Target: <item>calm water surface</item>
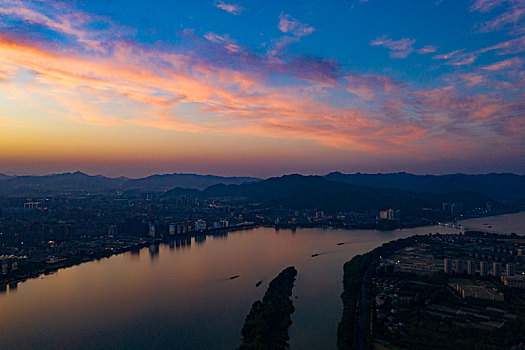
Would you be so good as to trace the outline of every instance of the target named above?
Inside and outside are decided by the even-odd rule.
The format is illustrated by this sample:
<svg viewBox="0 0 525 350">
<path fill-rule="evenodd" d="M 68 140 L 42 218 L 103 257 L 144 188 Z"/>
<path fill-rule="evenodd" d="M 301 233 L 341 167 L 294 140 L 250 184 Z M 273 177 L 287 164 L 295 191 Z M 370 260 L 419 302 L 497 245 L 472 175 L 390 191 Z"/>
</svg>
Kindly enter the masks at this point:
<svg viewBox="0 0 525 350">
<path fill-rule="evenodd" d="M 519 212 L 521 213 L 503 215 L 481 218 L 472 219 L 460 221 L 461 224 L 470 228 L 487 232 L 492 232 L 506 234 L 512 233 L 516 233 L 520 235 L 525 235 L 525 212 Z"/>
<path fill-rule="evenodd" d="M 329 229 L 299 229 L 295 232 L 265 228 L 234 232 L 221 236 L 209 236 L 203 241 L 190 240 L 147 248 L 61 270 L 54 274 L 18 283 L 17 287 L 0 291 L 0 349 L 232 349 L 239 345 L 241 328 L 252 303 L 263 296 L 269 281 L 287 266 L 294 265 L 299 270 L 293 296 L 296 310 L 292 316 L 293 324 L 290 328 L 291 345 L 293 349 L 335 349 L 337 325 L 341 316 L 342 264 L 354 256 L 368 251 L 390 240 L 419 233 L 457 231 L 440 227 L 426 227 L 389 232 L 356 230 L 352 231 Z M 264 281 L 259 288 L 254 287 L 258 280 Z M 233 281 L 228 278 L 235 275 L 241 276 Z M 314 258 L 310 256 L 315 253 L 321 254 Z"/>
</svg>

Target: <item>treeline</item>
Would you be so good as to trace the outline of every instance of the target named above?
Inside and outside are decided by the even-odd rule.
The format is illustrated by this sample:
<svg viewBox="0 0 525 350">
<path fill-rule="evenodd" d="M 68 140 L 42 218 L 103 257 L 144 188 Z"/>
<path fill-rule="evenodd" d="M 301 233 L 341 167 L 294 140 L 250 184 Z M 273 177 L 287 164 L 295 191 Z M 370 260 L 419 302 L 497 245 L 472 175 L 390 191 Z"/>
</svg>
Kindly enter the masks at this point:
<svg viewBox="0 0 525 350">
<path fill-rule="evenodd" d="M 379 257 L 386 257 L 403 248 L 410 245 L 419 239 L 424 239 L 424 236 L 420 236 L 416 235 L 405 239 L 400 239 L 386 243 L 379 247 L 363 255 L 357 255 L 349 261 L 344 264 L 344 271 L 343 284 L 344 290 L 341 296 L 343 304 L 343 313 L 341 321 L 338 326 L 337 335 L 338 350 L 343 350 L 358 349 L 359 327 L 359 299 L 361 295 L 361 286 L 363 282 L 364 275 L 368 267 L 378 262 Z"/>
<path fill-rule="evenodd" d="M 253 304 L 242 329 L 242 343 L 238 350 L 250 350 L 254 349 L 261 350 L 273 350 L 286 349 L 289 345 L 288 327 L 292 324 L 291 315 L 294 311 L 293 303 L 291 299 L 292 291 L 297 271 L 292 265 L 282 271 L 278 276 L 271 281 L 262 301 L 257 301 Z"/>
</svg>

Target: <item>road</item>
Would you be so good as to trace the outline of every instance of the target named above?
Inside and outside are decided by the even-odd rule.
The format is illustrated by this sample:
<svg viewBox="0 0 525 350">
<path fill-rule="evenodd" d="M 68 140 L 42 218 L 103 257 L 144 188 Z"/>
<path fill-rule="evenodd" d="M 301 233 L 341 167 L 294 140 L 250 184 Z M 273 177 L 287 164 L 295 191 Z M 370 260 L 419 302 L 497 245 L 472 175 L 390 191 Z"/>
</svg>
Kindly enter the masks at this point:
<svg viewBox="0 0 525 350">
<path fill-rule="evenodd" d="M 361 301 L 359 311 L 359 318 L 358 323 L 359 327 L 358 340 L 358 346 L 359 350 L 366 350 L 367 326 L 367 309 L 368 311 L 367 302 L 367 293 L 366 295 L 367 290 L 366 286 L 368 274 L 373 265 L 372 263 L 364 273 L 362 282 L 361 287 Z"/>
</svg>

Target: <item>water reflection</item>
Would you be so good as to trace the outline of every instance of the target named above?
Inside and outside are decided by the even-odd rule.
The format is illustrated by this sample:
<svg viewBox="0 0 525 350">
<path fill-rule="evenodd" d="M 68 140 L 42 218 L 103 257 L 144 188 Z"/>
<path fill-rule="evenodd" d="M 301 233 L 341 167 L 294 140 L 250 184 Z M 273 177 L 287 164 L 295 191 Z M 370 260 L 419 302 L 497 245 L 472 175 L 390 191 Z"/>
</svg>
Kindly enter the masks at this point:
<svg viewBox="0 0 525 350">
<path fill-rule="evenodd" d="M 152 244 L 154 245 L 150 245 L 148 249 L 149 249 L 149 252 L 152 263 L 153 262 L 158 258 L 159 254 L 159 244 Z"/>
<path fill-rule="evenodd" d="M 203 244 L 206 240 L 206 235 L 199 235 L 195 237 L 195 243 L 198 244 Z"/>
<path fill-rule="evenodd" d="M 228 231 L 217 231 L 213 233 L 214 240 L 215 239 L 226 239 L 228 236 Z"/>
<path fill-rule="evenodd" d="M 137 261 L 140 259 L 140 255 L 141 249 L 132 249 L 130 252 L 129 256 L 130 256 L 132 260 Z"/>
<path fill-rule="evenodd" d="M 16 293 L 18 286 L 18 282 L 14 282 L 9 284 L 9 292 L 12 293 Z"/>
</svg>

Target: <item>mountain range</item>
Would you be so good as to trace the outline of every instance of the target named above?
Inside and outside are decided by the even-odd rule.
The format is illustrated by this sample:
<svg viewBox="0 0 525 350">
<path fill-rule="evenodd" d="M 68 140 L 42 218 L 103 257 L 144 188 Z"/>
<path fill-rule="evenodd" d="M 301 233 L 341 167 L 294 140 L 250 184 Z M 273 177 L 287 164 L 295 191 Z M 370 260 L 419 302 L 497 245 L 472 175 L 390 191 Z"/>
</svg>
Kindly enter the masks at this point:
<svg viewBox="0 0 525 350">
<path fill-rule="evenodd" d="M 135 179 L 124 177 L 112 178 L 99 175 L 93 176 L 80 172 L 38 176 L 8 176 L 0 173 L 0 195 L 13 195 L 26 196 L 55 194 L 72 192 L 95 193 L 122 191 L 157 192 L 169 195 L 184 194 L 206 198 L 221 197 L 229 197 L 244 198 L 262 203 L 295 206 L 309 206 L 315 203 L 323 203 L 327 207 L 333 206 L 342 207 L 349 206 L 364 209 L 384 203 L 394 203 L 400 208 L 407 202 L 421 204 L 455 200 L 478 205 L 483 204 L 490 200 L 513 204 L 525 204 L 525 176 L 512 174 L 492 174 L 472 175 L 460 174 L 438 175 L 416 175 L 407 173 L 371 174 L 344 174 L 336 171 L 323 176 L 286 175 L 263 180 L 252 177 L 223 177 L 219 176 L 177 173 L 151 176 Z"/>
<path fill-rule="evenodd" d="M 260 179 L 248 177 L 225 177 L 210 175 L 186 174 L 172 173 L 174 174 L 154 175 L 137 179 L 132 179 L 125 177 L 112 178 L 99 175 L 93 176 L 80 172 L 55 174 L 40 176 L 7 176 L 0 173 L 0 195 L 40 195 L 73 192 L 78 192 L 101 193 L 107 191 L 128 191 L 133 190 L 147 192 L 163 192 L 178 187 L 204 189 L 212 185 L 220 183 L 229 184 L 238 184 L 249 182 L 260 181 Z"/>
<path fill-rule="evenodd" d="M 332 181 L 320 176 L 287 175 L 280 177 L 270 178 L 262 181 L 237 185 L 229 185 L 219 184 L 211 186 L 202 191 L 192 189 L 176 188 L 165 193 L 166 196 L 176 196 L 185 195 L 202 198 L 228 198 L 258 203 L 263 207 L 281 207 L 298 209 L 317 208 L 328 210 L 372 210 L 394 208 L 409 212 L 419 211 L 423 207 L 440 208 L 443 202 L 462 202 L 465 209 L 471 209 L 477 207 L 485 207 L 487 202 L 494 202 L 491 198 L 483 194 L 466 191 L 460 191 L 445 193 L 422 193 L 392 188 L 383 188 Z"/>
<path fill-rule="evenodd" d="M 499 200 L 517 200 L 521 201 L 525 200 L 525 176 L 507 173 L 496 173 L 473 175 L 459 174 L 437 175 L 416 175 L 403 172 L 386 174 L 364 174 L 360 173 L 350 174 L 343 174 L 339 172 L 333 172 L 324 176 L 328 180 L 358 185 L 364 185 L 382 188 L 394 188 L 423 193 L 421 192 L 443 193 L 459 191 L 469 191 L 484 194 L 492 198 Z"/>
</svg>

